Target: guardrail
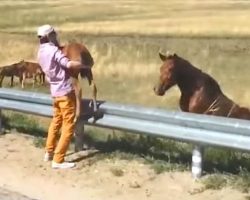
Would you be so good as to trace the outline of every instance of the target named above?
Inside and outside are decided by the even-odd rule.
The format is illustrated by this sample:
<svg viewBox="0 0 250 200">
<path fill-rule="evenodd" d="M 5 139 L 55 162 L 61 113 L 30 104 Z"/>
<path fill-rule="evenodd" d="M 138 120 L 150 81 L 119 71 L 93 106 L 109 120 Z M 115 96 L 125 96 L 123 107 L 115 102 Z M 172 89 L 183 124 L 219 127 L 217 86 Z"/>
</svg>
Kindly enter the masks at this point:
<svg viewBox="0 0 250 200">
<path fill-rule="evenodd" d="M 83 100 L 82 103 L 81 119 L 77 122 L 75 131 L 76 143 L 76 150 L 82 150 L 83 140 L 81 126 L 82 124 L 120 130 L 124 130 L 137 133 L 160 137 L 169 138 L 181 141 L 190 142 L 194 144 L 194 147 L 192 159 L 192 173 L 194 178 L 199 178 L 202 173 L 203 151 L 204 145 L 219 146 L 248 151 L 250 150 L 250 122 L 246 120 L 242 120 L 220 117 L 181 112 L 177 111 L 169 111 L 161 109 L 141 107 L 142 106 L 127 105 L 98 101 L 98 113 L 93 113 L 93 109 L 89 107 L 89 100 Z M 52 117 L 52 99 L 48 94 L 21 91 L 17 90 L 1 88 L 0 91 L 0 109 L 4 109 L 48 117 Z"/>
</svg>

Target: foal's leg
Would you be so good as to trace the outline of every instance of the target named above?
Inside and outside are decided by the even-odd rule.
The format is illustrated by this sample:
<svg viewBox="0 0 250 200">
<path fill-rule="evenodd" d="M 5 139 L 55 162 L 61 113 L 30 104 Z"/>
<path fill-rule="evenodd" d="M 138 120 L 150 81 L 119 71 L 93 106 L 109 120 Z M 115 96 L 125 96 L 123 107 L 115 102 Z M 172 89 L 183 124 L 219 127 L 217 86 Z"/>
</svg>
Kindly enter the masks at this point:
<svg viewBox="0 0 250 200">
<path fill-rule="evenodd" d="M 25 73 L 22 74 L 22 79 L 21 83 L 22 85 L 22 89 L 24 89 L 24 84 L 26 77 Z"/>
<path fill-rule="evenodd" d="M 39 85 L 40 85 L 44 84 L 42 82 L 42 75 L 43 74 L 39 73 Z"/>
<path fill-rule="evenodd" d="M 77 120 L 80 116 L 81 106 L 82 90 L 78 79 L 76 78 L 72 78 L 73 85 L 76 97 L 76 115 L 75 120 Z"/>
<path fill-rule="evenodd" d="M 4 78 L 4 75 L 0 75 L 0 87 L 2 87 L 2 83 Z"/>
<path fill-rule="evenodd" d="M 80 117 L 81 105 L 82 90 L 80 84 L 79 80 L 75 78 L 72 78 L 73 86 L 75 91 L 76 99 L 76 109 L 75 126 L 75 130 L 74 134 L 75 138 L 75 152 L 77 152 L 83 150 L 84 146 L 84 124 L 79 120 L 77 119 Z"/>
<path fill-rule="evenodd" d="M 89 84 L 92 89 L 92 100 L 94 112 L 98 111 L 97 110 L 97 104 L 96 100 L 97 94 L 97 88 L 95 83 L 93 79 L 92 71 L 91 71 L 87 74 L 88 76 L 87 75 L 88 82 Z"/>
<path fill-rule="evenodd" d="M 11 81 L 10 86 L 13 87 L 14 85 L 14 75 L 11 76 Z"/>
<path fill-rule="evenodd" d="M 97 110 L 97 104 L 96 100 L 97 94 L 97 88 L 95 83 L 94 82 L 93 80 L 91 85 L 92 89 L 92 94 L 93 100 L 94 112 L 98 111 Z"/>
<path fill-rule="evenodd" d="M 42 83 L 44 86 L 45 82 L 45 73 L 42 72 Z"/>
<path fill-rule="evenodd" d="M 32 86 L 34 89 L 35 85 L 36 81 L 37 82 L 36 78 L 36 74 L 34 74 L 32 75 L 33 79 L 33 86 Z"/>
</svg>

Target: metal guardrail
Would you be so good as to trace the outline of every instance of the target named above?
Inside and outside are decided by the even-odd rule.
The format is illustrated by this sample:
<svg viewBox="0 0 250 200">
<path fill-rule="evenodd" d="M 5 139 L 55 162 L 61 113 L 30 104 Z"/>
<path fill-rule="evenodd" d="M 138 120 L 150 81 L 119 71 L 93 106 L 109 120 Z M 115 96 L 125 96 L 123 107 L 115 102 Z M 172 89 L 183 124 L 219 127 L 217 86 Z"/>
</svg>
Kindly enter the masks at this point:
<svg viewBox="0 0 250 200">
<path fill-rule="evenodd" d="M 97 116 L 89 106 L 89 100 L 83 100 L 82 103 L 81 120 L 78 121 L 75 132 L 76 138 L 76 149 L 81 149 L 82 145 L 82 139 L 80 125 L 83 123 L 87 125 L 96 126 L 107 128 L 116 129 L 162 137 L 193 143 L 195 144 L 193 152 L 192 163 L 192 172 L 194 177 L 199 178 L 202 172 L 202 160 L 203 146 L 208 145 L 226 147 L 236 149 L 250 151 L 250 122 L 246 120 L 242 120 L 220 117 L 181 112 L 162 110 L 164 109 L 148 108 L 139 106 L 118 104 L 101 101 L 98 102 L 99 113 Z M 4 109 L 17 111 L 32 114 L 48 117 L 52 117 L 52 98 L 48 95 L 40 93 L 28 92 L 2 88 L 0 90 L 0 109 Z"/>
</svg>

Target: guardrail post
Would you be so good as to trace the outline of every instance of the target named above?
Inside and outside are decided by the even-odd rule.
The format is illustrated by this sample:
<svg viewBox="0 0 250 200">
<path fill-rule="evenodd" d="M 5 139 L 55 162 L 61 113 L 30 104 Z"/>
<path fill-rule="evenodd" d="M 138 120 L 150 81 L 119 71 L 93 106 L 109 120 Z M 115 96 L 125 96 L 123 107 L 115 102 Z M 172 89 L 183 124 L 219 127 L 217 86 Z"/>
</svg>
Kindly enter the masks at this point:
<svg viewBox="0 0 250 200">
<path fill-rule="evenodd" d="M 75 140 L 75 152 L 78 152 L 83 150 L 84 144 L 84 124 L 81 120 L 77 120 L 75 124 L 75 130 L 74 134 Z"/>
<path fill-rule="evenodd" d="M 3 127 L 2 120 L 3 120 L 2 117 L 2 110 L 0 108 L 0 134 L 4 133 L 3 132 L 3 128 L 2 125 Z"/>
<path fill-rule="evenodd" d="M 193 178 L 198 179 L 200 178 L 202 174 L 203 160 L 203 152 L 204 148 L 200 145 L 195 145 L 192 153 L 192 174 Z"/>
</svg>

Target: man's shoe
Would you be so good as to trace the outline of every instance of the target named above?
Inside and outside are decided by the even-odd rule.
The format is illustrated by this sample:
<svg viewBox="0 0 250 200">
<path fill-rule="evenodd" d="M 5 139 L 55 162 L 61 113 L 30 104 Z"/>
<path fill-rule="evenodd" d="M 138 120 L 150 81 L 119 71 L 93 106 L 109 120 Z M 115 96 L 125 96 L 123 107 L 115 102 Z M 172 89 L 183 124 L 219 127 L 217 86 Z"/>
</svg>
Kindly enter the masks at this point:
<svg viewBox="0 0 250 200">
<path fill-rule="evenodd" d="M 55 169 L 65 169 L 72 168 L 76 166 L 75 163 L 67 162 L 57 163 L 53 161 L 52 162 L 52 168 Z"/>
<path fill-rule="evenodd" d="M 52 161 L 53 159 L 54 154 L 52 153 L 45 152 L 44 159 L 45 162 Z"/>
</svg>

